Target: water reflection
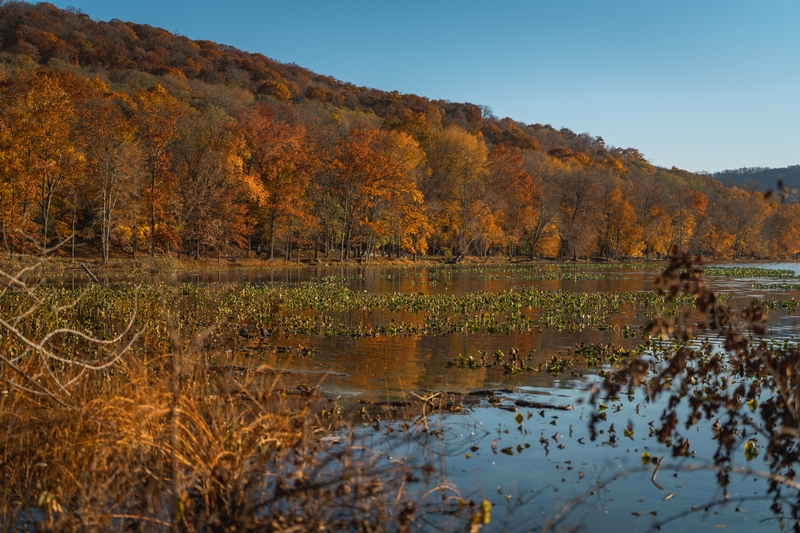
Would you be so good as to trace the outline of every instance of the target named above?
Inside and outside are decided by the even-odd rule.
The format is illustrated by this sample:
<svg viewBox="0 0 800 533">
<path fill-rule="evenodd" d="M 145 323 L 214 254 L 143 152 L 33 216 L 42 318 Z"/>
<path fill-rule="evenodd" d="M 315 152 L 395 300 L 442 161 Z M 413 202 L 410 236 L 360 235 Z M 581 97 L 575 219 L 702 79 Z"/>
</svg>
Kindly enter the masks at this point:
<svg viewBox="0 0 800 533">
<path fill-rule="evenodd" d="M 723 502 L 711 470 L 704 468 L 712 460 L 715 444 L 710 438 L 710 421 L 702 422 L 692 443 L 698 455 L 668 463 L 660 473 L 661 488 L 651 483 L 652 468 L 643 468 L 641 453 L 666 454 L 670 451 L 650 437 L 648 422 L 659 415 L 662 404 L 649 404 L 640 397 L 620 400 L 619 409 L 602 428 L 606 432 L 595 443 L 587 439 L 588 408 L 578 404 L 591 375 L 580 367 L 558 377 L 546 372 L 505 376 L 501 368 L 456 369 L 447 365 L 458 356 L 516 350 L 533 355 L 532 366 L 579 343 L 612 343 L 631 348 L 642 340 L 622 338 L 622 328 L 645 324 L 650 318 L 637 309 L 623 308 L 607 321 L 617 328 L 600 331 L 589 327 L 572 333 L 547 329 L 496 335 L 486 333 L 419 336 L 363 337 L 299 335 L 270 337 L 265 346 L 247 351 L 254 365 L 264 364 L 294 372 L 284 379 L 319 386 L 323 397 L 347 401 L 401 399 L 410 391 L 453 391 L 513 387 L 525 395 L 548 394 L 554 403 L 575 403 L 575 411 L 562 412 L 518 410 L 517 414 L 483 406 L 446 419 L 446 428 L 457 437 L 453 442 L 442 441 L 437 461 L 467 499 L 490 499 L 494 505 L 492 530 L 528 530 L 546 523 L 577 498 L 581 499 L 562 526 L 599 530 L 649 530 L 671 516 L 690 511 L 689 517 L 662 526 L 662 531 L 717 527 L 733 531 L 775 530 L 768 507 L 762 500 L 767 483 L 751 478 L 735 479 L 728 506 L 711 505 L 708 511 L 691 509 L 711 501 Z M 542 290 L 587 292 L 652 291 L 659 268 L 585 267 L 585 271 L 597 274 L 595 279 L 537 279 L 531 265 L 481 267 L 305 267 L 276 270 L 159 274 L 142 279 L 154 283 L 242 283 L 287 286 L 334 276 L 354 291 L 463 295 L 475 291 L 498 292 L 518 287 L 536 287 Z M 793 293 L 777 288 L 755 288 L 755 278 L 709 278 L 711 289 L 724 293 L 734 308 L 743 308 L 755 298 L 791 299 Z M 422 323 L 425 313 L 397 312 L 381 309 L 332 314 L 346 325 L 378 325 L 390 322 Z M 770 333 L 777 338 L 797 339 L 798 317 L 775 310 L 769 314 Z M 298 346 L 313 348 L 313 357 L 276 353 L 268 346 Z M 800 274 L 800 267 L 793 263 L 756 264 L 761 268 L 790 268 Z M 79 274 L 52 282 L 75 286 L 85 283 Z M 106 283 L 136 281 L 122 276 L 105 279 Z M 612 444 L 608 436 L 616 423 L 617 442 Z M 622 438 L 626 424 L 634 433 Z M 522 310 L 528 316 L 536 316 L 537 310 Z M 385 433 L 376 434 L 375 438 L 384 443 Z M 522 414 L 522 424 L 514 416 Z"/>
<path fill-rule="evenodd" d="M 576 344 L 612 343 L 631 349 L 642 340 L 622 337 L 622 328 L 646 325 L 650 317 L 636 309 L 622 308 L 618 314 L 607 319 L 614 328 L 603 332 L 589 327 L 573 333 L 546 329 L 500 335 L 487 333 L 482 328 L 478 333 L 435 336 L 354 337 L 297 335 L 270 339 L 268 345 L 306 346 L 315 350 L 312 358 L 289 357 L 265 352 L 262 356 L 269 365 L 309 374 L 308 381 L 317 380 L 327 372 L 337 373 L 322 383 L 322 390 L 331 394 L 373 399 L 397 398 L 410 390 L 448 390 L 455 391 L 506 386 L 569 387 L 579 381 L 586 369 L 578 369 L 558 380 L 548 373 L 523 373 L 516 376 L 504 376 L 501 367 L 465 371 L 447 367 L 458 355 L 479 357 L 481 352 L 492 354 L 498 349 L 508 354 L 513 348 L 524 354 L 533 354 L 532 367 L 553 355 L 573 349 Z M 604 293 L 615 291 L 654 291 L 654 280 L 659 271 L 657 266 L 630 268 L 620 265 L 519 265 L 455 266 L 432 265 L 403 267 L 346 266 L 156 274 L 142 278 L 104 276 L 105 283 L 128 283 L 139 281 L 176 285 L 184 283 L 232 283 L 289 287 L 306 282 L 333 278 L 355 291 L 435 294 L 458 296 L 479 291 L 494 293 L 519 288 L 535 287 L 541 290 Z M 733 308 L 743 308 L 755 298 L 791 298 L 790 292 L 767 288 L 753 288 L 755 279 L 711 277 L 709 283 L 712 289 L 727 294 Z M 384 309 L 329 313 L 336 322 L 349 326 L 377 326 L 391 323 L 423 324 L 425 312 L 390 312 Z M 771 334 L 779 338 L 795 337 L 800 327 L 800 317 L 781 311 L 771 311 L 769 325 Z M 49 282 L 77 287 L 86 281 L 86 275 L 71 273 Z M 758 264 L 762 268 L 800 268 L 794 263 Z M 589 273 L 594 279 L 562 279 L 567 276 Z M 536 318 L 538 310 L 522 309 L 523 315 Z"/>
</svg>

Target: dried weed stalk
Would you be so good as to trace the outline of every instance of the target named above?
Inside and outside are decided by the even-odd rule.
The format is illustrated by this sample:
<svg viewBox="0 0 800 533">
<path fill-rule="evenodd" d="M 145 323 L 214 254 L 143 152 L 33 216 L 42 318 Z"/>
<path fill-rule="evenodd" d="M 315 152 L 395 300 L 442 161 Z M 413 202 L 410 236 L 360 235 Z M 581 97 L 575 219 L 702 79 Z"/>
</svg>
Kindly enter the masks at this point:
<svg viewBox="0 0 800 533">
<path fill-rule="evenodd" d="M 702 262 L 673 248 L 670 265 L 657 280 L 659 291 L 673 299 L 681 295 L 694 296 L 694 305 L 673 318 L 656 318 L 650 326 L 650 334 L 668 338 L 663 351 L 657 350 L 634 359 L 624 368 L 608 373 L 590 397 L 596 408 L 590 424 L 590 431 L 594 439 L 597 425 L 605 418 L 597 407 L 600 399 L 620 396 L 636 389 L 643 391 L 647 401 L 664 400 L 665 406 L 653 424 L 657 440 L 669 446 L 673 457 L 691 455 L 688 431 L 703 420 L 714 421 L 710 426 L 716 445 L 712 468 L 726 496 L 732 472 L 752 472 L 736 463 L 738 458 L 754 459 L 762 450 L 770 471 L 760 473 L 767 478 L 774 514 L 792 519 L 795 530 L 800 531 L 800 485 L 796 478 L 796 467 L 800 454 L 800 351 L 796 343 L 774 343 L 765 338 L 765 310 L 754 304 L 740 311 L 733 310 L 705 285 Z M 794 503 L 787 508 L 786 491 L 791 492 Z"/>
</svg>

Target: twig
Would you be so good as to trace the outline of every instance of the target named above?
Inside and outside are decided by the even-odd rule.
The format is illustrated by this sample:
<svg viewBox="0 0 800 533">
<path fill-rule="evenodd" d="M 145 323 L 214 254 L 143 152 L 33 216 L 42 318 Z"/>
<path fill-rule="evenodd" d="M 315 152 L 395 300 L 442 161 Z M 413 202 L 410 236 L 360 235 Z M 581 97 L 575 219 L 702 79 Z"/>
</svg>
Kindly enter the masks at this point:
<svg viewBox="0 0 800 533">
<path fill-rule="evenodd" d="M 80 264 L 81 268 L 86 272 L 93 282 L 100 284 L 99 280 L 97 278 L 89 269 L 85 264 Z"/>
<path fill-rule="evenodd" d="M 664 459 L 663 455 L 659 460 L 651 478 L 652 483 L 660 490 L 664 490 L 664 489 L 661 485 L 656 482 L 656 478 L 657 476 Z"/>
</svg>

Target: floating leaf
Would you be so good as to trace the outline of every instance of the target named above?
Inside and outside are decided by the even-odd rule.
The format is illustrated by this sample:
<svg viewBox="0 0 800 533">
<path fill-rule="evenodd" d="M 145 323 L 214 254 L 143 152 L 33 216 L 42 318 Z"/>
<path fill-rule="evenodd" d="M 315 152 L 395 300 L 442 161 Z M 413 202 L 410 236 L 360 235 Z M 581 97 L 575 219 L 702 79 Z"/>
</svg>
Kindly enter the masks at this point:
<svg viewBox="0 0 800 533">
<path fill-rule="evenodd" d="M 754 459 L 758 456 L 758 446 L 757 442 L 752 439 L 749 440 L 744 443 L 744 454 L 747 461 L 750 461 Z"/>
</svg>

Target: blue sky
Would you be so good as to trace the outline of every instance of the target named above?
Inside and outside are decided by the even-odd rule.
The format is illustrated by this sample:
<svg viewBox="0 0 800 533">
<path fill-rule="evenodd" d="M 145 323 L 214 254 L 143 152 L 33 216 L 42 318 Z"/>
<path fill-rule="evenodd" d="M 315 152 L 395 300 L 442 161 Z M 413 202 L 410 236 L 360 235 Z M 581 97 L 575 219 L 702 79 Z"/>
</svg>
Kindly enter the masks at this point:
<svg viewBox="0 0 800 533">
<path fill-rule="evenodd" d="M 354 84 L 491 107 L 497 116 L 602 136 L 608 145 L 638 148 L 654 165 L 712 171 L 749 166 L 780 167 L 800 163 L 800 0 L 676 0 L 661 3 L 650 0 L 444 1 L 367 2 L 362 0 L 226 0 L 147 0 L 125 1 L 93 0 L 53 0 L 58 7 L 78 7 L 96 20 L 118 19 L 154 25 L 194 39 L 208 39 L 298 65 Z"/>
</svg>

